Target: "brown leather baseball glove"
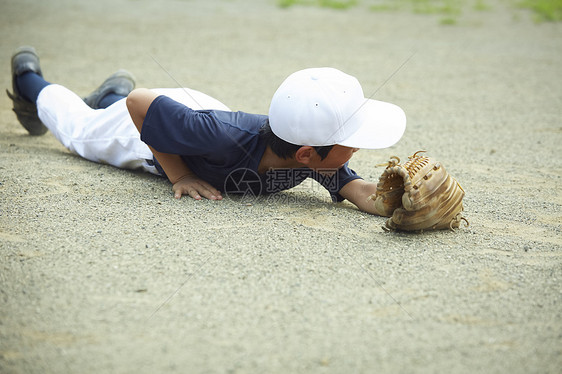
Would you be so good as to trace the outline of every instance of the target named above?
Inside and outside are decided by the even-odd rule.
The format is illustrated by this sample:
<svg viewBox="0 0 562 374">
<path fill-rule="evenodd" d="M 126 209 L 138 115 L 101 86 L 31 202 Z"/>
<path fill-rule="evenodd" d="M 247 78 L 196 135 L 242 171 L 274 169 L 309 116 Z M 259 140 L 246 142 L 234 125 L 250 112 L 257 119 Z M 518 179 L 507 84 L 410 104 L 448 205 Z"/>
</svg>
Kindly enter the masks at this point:
<svg viewBox="0 0 562 374">
<path fill-rule="evenodd" d="M 377 192 L 369 198 L 374 200 L 376 213 L 382 216 L 390 217 L 386 222 L 386 229 L 395 230 L 416 231 L 459 228 L 462 221 L 468 222 L 462 215 L 463 207 L 462 202 L 465 192 L 457 181 L 449 175 L 441 163 L 431 158 L 419 155 L 422 151 L 418 151 L 403 165 L 399 165 L 400 161 L 396 156 L 390 159 L 377 185 Z"/>
</svg>

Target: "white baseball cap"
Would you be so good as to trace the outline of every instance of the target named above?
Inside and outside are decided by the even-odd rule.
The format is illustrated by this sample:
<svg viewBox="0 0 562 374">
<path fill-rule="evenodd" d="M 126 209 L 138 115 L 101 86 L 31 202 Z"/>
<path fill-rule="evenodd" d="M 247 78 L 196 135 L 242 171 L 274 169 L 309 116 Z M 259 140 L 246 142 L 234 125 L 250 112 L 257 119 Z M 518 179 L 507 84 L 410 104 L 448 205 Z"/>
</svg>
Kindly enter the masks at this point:
<svg viewBox="0 0 562 374">
<path fill-rule="evenodd" d="M 311 146 L 325 146 L 337 144 L 355 148 L 377 149 L 389 147 L 399 141 L 405 131 L 406 119 L 404 111 L 399 107 L 393 104 L 365 98 L 361 85 L 356 78 L 333 68 L 310 68 L 293 73 L 282 83 L 273 96 L 269 111 L 269 120 L 271 129 L 275 135 L 291 144 Z"/>
</svg>

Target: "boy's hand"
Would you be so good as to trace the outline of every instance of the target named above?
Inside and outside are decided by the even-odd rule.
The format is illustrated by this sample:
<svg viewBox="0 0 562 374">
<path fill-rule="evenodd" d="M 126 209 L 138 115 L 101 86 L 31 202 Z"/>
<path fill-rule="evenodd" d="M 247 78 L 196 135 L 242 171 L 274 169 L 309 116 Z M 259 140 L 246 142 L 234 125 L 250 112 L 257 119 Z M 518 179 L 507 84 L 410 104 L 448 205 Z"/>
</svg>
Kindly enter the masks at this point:
<svg viewBox="0 0 562 374">
<path fill-rule="evenodd" d="M 208 199 L 213 200 L 222 200 L 222 196 L 220 192 L 208 183 L 201 179 L 195 176 L 188 175 L 184 176 L 174 183 L 172 188 L 174 195 L 176 199 L 180 199 L 182 195 L 188 195 L 197 200 L 201 200 L 202 196 Z"/>
</svg>

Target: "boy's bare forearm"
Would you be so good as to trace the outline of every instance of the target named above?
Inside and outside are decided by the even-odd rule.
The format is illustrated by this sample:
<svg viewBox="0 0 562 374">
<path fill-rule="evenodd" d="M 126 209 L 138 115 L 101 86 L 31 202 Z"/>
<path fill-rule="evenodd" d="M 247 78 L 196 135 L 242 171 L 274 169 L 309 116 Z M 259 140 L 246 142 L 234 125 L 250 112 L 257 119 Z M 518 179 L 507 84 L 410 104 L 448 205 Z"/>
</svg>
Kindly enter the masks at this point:
<svg viewBox="0 0 562 374">
<path fill-rule="evenodd" d="M 376 214 L 374 207 L 374 203 L 369 197 L 376 193 L 376 189 L 377 185 L 374 183 L 367 182 L 361 179 L 357 179 L 350 182 L 343 187 L 340 191 L 340 195 L 357 206 L 361 210 L 368 213 L 372 214 Z"/>
<path fill-rule="evenodd" d="M 174 184 L 184 177 L 189 176 L 195 176 L 195 174 L 190 170 L 181 157 L 182 156 L 177 155 L 169 154 L 156 151 L 153 147 L 149 146 L 150 149 L 158 162 L 161 166 L 171 183 Z"/>
</svg>

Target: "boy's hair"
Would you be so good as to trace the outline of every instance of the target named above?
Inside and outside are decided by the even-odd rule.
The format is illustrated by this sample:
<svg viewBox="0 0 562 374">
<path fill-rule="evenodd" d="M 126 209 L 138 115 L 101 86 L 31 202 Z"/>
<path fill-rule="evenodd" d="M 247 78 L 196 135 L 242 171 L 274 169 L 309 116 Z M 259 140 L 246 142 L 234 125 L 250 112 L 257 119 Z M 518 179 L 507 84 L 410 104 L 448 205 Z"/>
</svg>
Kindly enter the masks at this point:
<svg viewBox="0 0 562 374">
<path fill-rule="evenodd" d="M 293 157 L 298 149 L 302 147 L 302 145 L 297 145 L 287 142 L 280 138 L 275 135 L 271 129 L 269 122 L 268 120 L 265 125 L 260 129 L 260 138 L 264 140 L 266 143 L 277 156 L 285 159 Z M 318 154 L 321 158 L 321 161 L 325 159 L 330 151 L 333 147 L 333 145 L 328 146 L 315 146 L 313 147 Z"/>
</svg>

